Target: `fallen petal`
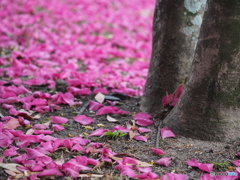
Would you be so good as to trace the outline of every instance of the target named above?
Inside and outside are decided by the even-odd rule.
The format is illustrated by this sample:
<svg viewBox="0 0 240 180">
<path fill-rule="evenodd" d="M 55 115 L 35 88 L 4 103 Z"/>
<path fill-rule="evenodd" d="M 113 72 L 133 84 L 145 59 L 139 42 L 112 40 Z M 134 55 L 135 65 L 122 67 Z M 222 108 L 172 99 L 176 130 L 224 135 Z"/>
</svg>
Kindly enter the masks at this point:
<svg viewBox="0 0 240 180">
<path fill-rule="evenodd" d="M 176 137 L 174 133 L 167 127 L 163 127 L 165 128 L 160 129 L 161 136 L 163 139 L 169 137 Z"/>
<path fill-rule="evenodd" d="M 72 118 L 77 122 L 78 122 L 83 125 L 87 125 L 92 123 L 95 122 L 93 119 L 84 115 L 78 115 L 80 116 L 76 116 Z"/>
<path fill-rule="evenodd" d="M 151 149 L 154 153 L 158 155 L 161 154 L 165 154 L 165 152 L 159 149 L 155 148 L 151 148 Z"/>
<path fill-rule="evenodd" d="M 160 159 L 155 161 L 156 164 L 162 165 L 168 167 L 169 167 L 171 160 L 171 158 L 165 157 L 164 157 Z"/>
</svg>

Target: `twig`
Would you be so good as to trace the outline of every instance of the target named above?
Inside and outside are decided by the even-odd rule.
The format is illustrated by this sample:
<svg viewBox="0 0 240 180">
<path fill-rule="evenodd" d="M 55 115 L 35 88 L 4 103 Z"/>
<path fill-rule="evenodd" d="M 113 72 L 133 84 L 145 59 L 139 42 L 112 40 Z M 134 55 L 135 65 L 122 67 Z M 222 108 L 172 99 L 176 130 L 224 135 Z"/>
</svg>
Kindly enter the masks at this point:
<svg viewBox="0 0 240 180">
<path fill-rule="evenodd" d="M 156 142 L 156 148 L 159 148 L 159 141 L 160 135 L 160 131 L 162 124 L 162 120 L 160 120 L 159 125 L 157 129 L 157 133 Z"/>
<path fill-rule="evenodd" d="M 78 113 L 78 115 L 81 115 L 85 110 L 88 106 L 90 102 L 90 100 L 89 100 L 85 102 L 81 108 Z"/>
</svg>

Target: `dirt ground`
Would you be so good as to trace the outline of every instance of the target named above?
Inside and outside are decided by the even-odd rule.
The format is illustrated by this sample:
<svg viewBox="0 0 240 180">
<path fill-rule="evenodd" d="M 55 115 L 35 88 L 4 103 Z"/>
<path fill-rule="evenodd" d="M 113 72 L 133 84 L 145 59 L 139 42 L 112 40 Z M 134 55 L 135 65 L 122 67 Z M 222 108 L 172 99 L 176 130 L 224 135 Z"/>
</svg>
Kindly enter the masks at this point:
<svg viewBox="0 0 240 180">
<path fill-rule="evenodd" d="M 103 143 L 120 157 L 123 155 L 132 157 L 142 161 L 150 163 L 152 161 L 159 159 L 160 157 L 154 154 L 151 149 L 155 147 L 157 134 L 158 120 L 154 120 L 155 123 L 147 128 L 151 128 L 152 132 L 144 134 L 148 137 L 148 142 L 132 140 L 130 142 L 128 136 L 121 137 L 116 139 L 105 137 L 103 138 L 86 136 L 94 130 L 99 128 L 98 124 L 103 124 L 105 129 L 112 129 L 114 126 L 119 125 L 126 127 L 126 123 L 131 120 L 133 115 L 139 112 L 139 104 L 140 98 L 128 98 L 128 97 L 116 104 L 117 107 L 126 111 L 130 111 L 130 114 L 120 115 L 111 115 L 120 121 L 114 123 L 106 121 L 106 115 L 96 116 L 94 112 L 89 112 L 87 107 L 81 114 L 84 105 L 93 98 L 93 96 L 78 100 L 84 103 L 80 106 L 70 107 L 66 105 L 62 106 L 62 110 L 43 114 L 41 118 L 30 123 L 36 124 L 40 124 L 51 116 L 61 116 L 70 119 L 75 116 L 82 114 L 91 117 L 96 121 L 93 124 L 89 125 L 92 129 L 88 129 L 74 121 L 68 121 L 69 125 L 64 131 L 54 132 L 53 136 L 59 138 L 67 138 L 74 136 L 83 135 L 85 139 L 89 139 L 93 142 L 99 142 Z M 240 141 L 236 142 L 212 142 L 196 140 L 184 137 L 177 136 L 176 138 L 167 138 L 163 140 L 160 137 L 159 148 L 166 152 L 165 157 L 171 157 L 172 161 L 169 167 L 157 165 L 153 165 L 153 172 L 160 176 L 172 172 L 182 174 L 186 174 L 189 176 L 189 180 L 197 180 L 204 172 L 196 168 L 189 167 L 186 163 L 186 161 L 196 158 L 198 162 L 207 163 L 215 163 L 214 172 L 217 172 L 231 170 L 235 170 L 231 163 L 231 162 L 238 159 L 236 153 L 240 151 Z M 114 164 L 105 164 L 100 167 L 88 173 L 103 174 L 109 174 L 114 175 L 115 179 L 128 179 L 123 177 L 119 176 L 119 171 L 114 170 Z M 60 149 L 51 156 L 59 157 L 62 153 L 66 161 L 78 155 L 82 155 L 78 152 L 70 152 L 65 149 Z M 8 179 L 2 168 L 0 172 L 1 179 Z M 55 177 L 55 179 L 69 179 L 69 177 Z M 7 116 L 7 111 L 2 109 L 2 114 Z M 3 148 L 0 151 L 3 152 Z"/>
</svg>

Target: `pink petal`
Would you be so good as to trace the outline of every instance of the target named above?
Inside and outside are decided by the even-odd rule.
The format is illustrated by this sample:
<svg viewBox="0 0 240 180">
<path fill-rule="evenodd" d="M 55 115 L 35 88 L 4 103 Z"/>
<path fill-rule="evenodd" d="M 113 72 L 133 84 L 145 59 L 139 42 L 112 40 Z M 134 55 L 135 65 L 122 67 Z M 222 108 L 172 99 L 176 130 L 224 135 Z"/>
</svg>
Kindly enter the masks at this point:
<svg viewBox="0 0 240 180">
<path fill-rule="evenodd" d="M 151 149 L 154 153 L 158 155 L 161 154 L 165 154 L 165 152 L 159 149 L 155 148 L 151 148 Z"/>
<path fill-rule="evenodd" d="M 50 169 L 45 169 L 40 173 L 37 175 L 41 177 L 42 176 L 64 176 L 62 172 L 57 168 L 54 168 Z"/>
<path fill-rule="evenodd" d="M 217 176 L 219 175 L 212 176 L 209 174 L 204 174 L 204 175 L 200 177 L 200 180 L 236 180 L 236 176 L 223 176 L 225 175 Z"/>
<path fill-rule="evenodd" d="M 72 118 L 77 122 L 78 122 L 83 125 L 87 125 L 92 123 L 95 122 L 93 119 L 84 115 L 78 115 L 80 116 L 76 116 Z"/>
<path fill-rule="evenodd" d="M 50 116 L 52 123 L 60 124 L 64 124 L 68 122 L 69 120 L 65 118 L 56 116 Z"/>
<path fill-rule="evenodd" d="M 136 119 L 136 124 L 142 126 L 149 126 L 153 124 L 154 122 L 152 120 L 144 119 L 138 119 L 137 121 Z"/>
<path fill-rule="evenodd" d="M 139 164 L 137 160 L 133 158 L 127 157 L 123 157 L 122 160 L 123 164 L 126 165 L 138 165 Z"/>
<path fill-rule="evenodd" d="M 207 172 L 211 172 L 213 168 L 214 164 L 202 164 L 197 167 L 202 170 Z"/>
<path fill-rule="evenodd" d="M 150 167 L 142 167 L 136 166 L 136 168 L 139 172 L 143 173 L 152 172 L 152 168 Z"/>
<path fill-rule="evenodd" d="M 169 137 L 176 137 L 174 133 L 167 127 L 163 127 L 165 128 L 160 129 L 161 136 L 163 139 Z"/>
<path fill-rule="evenodd" d="M 18 148 L 17 148 L 13 146 L 3 152 L 3 155 L 6 156 L 13 156 L 18 155 L 18 152 L 16 150 L 20 149 Z"/>
<path fill-rule="evenodd" d="M 233 164 L 236 166 L 240 167 L 240 160 L 235 160 L 237 161 L 233 161 Z"/>
<path fill-rule="evenodd" d="M 177 97 L 175 98 L 179 98 L 181 95 L 183 91 L 184 85 L 181 85 L 177 87 L 175 96 Z"/>
<path fill-rule="evenodd" d="M 10 119 L 5 125 L 4 128 L 7 129 L 15 129 L 20 126 L 21 126 L 21 125 L 18 119 L 14 118 Z"/>
<path fill-rule="evenodd" d="M 101 108 L 97 111 L 96 115 L 111 114 L 109 113 L 114 114 L 123 114 L 130 113 L 128 111 L 124 111 L 120 109 L 116 108 L 118 107 L 108 106 L 106 106 Z"/>
<path fill-rule="evenodd" d="M 58 125 L 54 124 L 53 126 L 52 124 L 52 129 L 54 130 L 61 131 L 65 129 L 64 126 L 60 125 Z"/>
<path fill-rule="evenodd" d="M 95 142 L 91 142 L 90 145 L 90 146 L 94 148 L 98 148 L 103 147 L 103 144 L 101 143 L 96 142 L 95 144 Z"/>
<path fill-rule="evenodd" d="M 35 99 L 29 104 L 37 106 L 46 105 L 47 103 L 46 99 Z"/>
<path fill-rule="evenodd" d="M 6 137 L 7 138 L 0 137 L 0 147 L 5 148 L 6 148 L 13 142 L 10 138 Z"/>
<path fill-rule="evenodd" d="M 99 161 L 94 159 L 88 158 L 87 161 L 88 164 L 95 166 L 99 163 Z"/>
<path fill-rule="evenodd" d="M 112 130 L 113 131 L 122 131 L 124 133 L 128 133 L 129 131 L 130 130 L 120 125 L 116 125 L 118 126 L 114 126 Z"/>
<path fill-rule="evenodd" d="M 159 178 L 157 174 L 151 172 L 147 172 L 147 173 L 140 174 L 136 176 L 136 178 L 141 179 L 154 180 L 158 178 Z"/>
<path fill-rule="evenodd" d="M 41 145 L 45 151 L 49 152 L 53 153 L 51 152 L 54 152 L 55 149 L 54 149 L 51 141 L 47 142 L 41 142 Z M 44 153 L 44 151 L 40 151 L 40 149 L 36 149 L 38 150 L 43 153 Z"/>
<path fill-rule="evenodd" d="M 174 95 L 173 94 L 169 94 L 169 95 L 163 97 L 162 102 L 163 105 L 165 106 L 169 104 L 173 101 Z"/>
<path fill-rule="evenodd" d="M 50 130 L 36 130 L 35 129 L 34 134 L 49 134 L 47 135 L 54 133 Z"/>
<path fill-rule="evenodd" d="M 171 160 L 171 158 L 165 157 L 164 157 L 160 159 L 155 161 L 156 164 L 162 165 L 168 167 L 169 167 Z"/>
<path fill-rule="evenodd" d="M 105 129 L 98 129 L 94 131 L 89 135 L 92 136 L 101 136 L 106 132 L 110 130 Z"/>
<path fill-rule="evenodd" d="M 96 111 L 100 108 L 103 107 L 103 104 L 93 101 L 90 101 L 89 106 L 89 110 L 92 111 Z"/>
<path fill-rule="evenodd" d="M 62 169 L 65 173 L 66 175 L 71 177 L 76 178 L 79 176 L 79 168 L 75 165 L 71 163 L 63 163 L 62 165 Z"/>
<path fill-rule="evenodd" d="M 82 137 L 76 137 L 69 139 L 74 143 L 76 144 L 77 143 L 84 146 L 90 142 L 90 140 L 81 138 Z"/>
<path fill-rule="evenodd" d="M 170 173 L 168 173 L 166 174 L 159 179 L 162 180 L 187 180 L 188 179 L 188 175 L 180 174 Z"/>
<path fill-rule="evenodd" d="M 101 150 L 102 152 L 101 160 L 103 161 L 112 162 L 112 160 L 108 157 L 113 156 L 117 153 L 115 153 L 110 150 L 106 148 L 104 148 Z"/>
<path fill-rule="evenodd" d="M 134 136 L 134 139 L 137 140 L 147 142 L 147 137 L 146 136 L 142 136 L 138 135 L 139 136 Z"/>
<path fill-rule="evenodd" d="M 150 132 L 153 130 L 150 129 L 139 127 L 138 130 L 139 133 L 143 133 Z"/>
<path fill-rule="evenodd" d="M 84 151 L 84 149 L 81 145 L 77 144 L 75 145 L 71 148 L 71 152 L 75 151 L 80 152 L 80 151 Z"/>
<path fill-rule="evenodd" d="M 48 128 L 48 126 L 46 125 L 40 124 L 36 124 L 31 128 L 41 130 Z"/>
<path fill-rule="evenodd" d="M 71 106 L 78 105 L 81 103 L 75 102 L 74 101 L 74 96 L 69 92 L 68 92 L 64 94 L 62 93 L 60 93 L 56 95 L 52 96 L 55 100 L 56 97 L 56 102 L 54 103 L 58 104 L 62 104 L 61 103 L 65 104 L 69 104 Z"/>
<path fill-rule="evenodd" d="M 71 149 L 74 143 L 73 143 L 71 139 L 66 139 L 64 140 L 63 141 L 62 146 L 67 147 L 69 149 Z"/>
<path fill-rule="evenodd" d="M 39 157 L 45 157 L 46 155 L 36 150 L 28 148 L 26 148 L 27 155 L 27 159 L 35 159 Z"/>
<path fill-rule="evenodd" d="M 139 119 L 148 119 L 152 118 L 152 116 L 146 113 L 140 113 L 136 114 L 133 118 L 136 120 Z"/>
<path fill-rule="evenodd" d="M 174 98 L 172 102 L 171 101 L 170 106 L 175 106 L 179 100 L 179 98 Z"/>
<path fill-rule="evenodd" d="M 198 167 L 200 169 L 207 172 L 211 172 L 213 168 L 214 164 L 205 164 L 198 162 L 197 161 L 195 157 L 194 159 L 193 159 L 190 161 L 186 161 L 186 163 L 190 166 Z"/>
<path fill-rule="evenodd" d="M 78 164 L 86 166 L 87 164 L 87 159 L 89 159 L 85 156 L 78 156 L 74 159 L 70 159 L 72 160 L 68 161 L 72 163 L 76 161 Z"/>
<path fill-rule="evenodd" d="M 93 94 L 101 93 L 104 94 L 108 94 L 108 92 L 106 88 L 95 88 L 93 92 Z"/>
<path fill-rule="evenodd" d="M 121 173 L 121 175 L 124 175 L 129 177 L 134 178 L 136 175 L 132 167 L 131 166 L 127 166 L 125 164 L 122 168 Z"/>
<path fill-rule="evenodd" d="M 35 164 L 31 166 L 30 169 L 31 171 L 35 172 L 42 171 L 43 170 L 43 166 L 45 165 L 42 165 L 34 163 Z M 26 163 L 25 165 L 27 166 Z"/>
<path fill-rule="evenodd" d="M 78 95 L 83 96 L 83 97 L 91 94 L 91 90 L 89 88 L 85 88 L 81 89 L 74 87 L 68 87 L 67 90 L 75 95 Z"/>
</svg>

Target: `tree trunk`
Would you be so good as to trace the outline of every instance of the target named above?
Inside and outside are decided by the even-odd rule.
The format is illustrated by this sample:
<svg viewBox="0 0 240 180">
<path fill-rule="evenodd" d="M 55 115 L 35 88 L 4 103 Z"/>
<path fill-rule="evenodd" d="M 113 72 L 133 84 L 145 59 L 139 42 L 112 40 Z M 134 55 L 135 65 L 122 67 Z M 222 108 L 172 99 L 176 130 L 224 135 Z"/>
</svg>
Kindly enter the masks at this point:
<svg viewBox="0 0 240 180">
<path fill-rule="evenodd" d="M 240 1 L 234 0 L 208 0 L 207 9 L 204 16 L 200 34 L 192 67 L 186 87 L 177 105 L 165 119 L 163 124 L 173 130 L 176 134 L 198 139 L 222 141 L 230 139 L 235 139 L 240 137 L 240 51 Z"/>
<path fill-rule="evenodd" d="M 153 35 L 152 54 L 150 66 L 147 81 L 145 87 L 144 94 L 141 103 L 141 110 L 152 114 L 161 109 L 161 99 L 168 93 L 172 93 L 178 85 L 182 83 L 187 76 L 191 65 L 200 27 L 202 20 L 202 16 L 204 12 L 206 0 L 157 0 L 155 9 L 153 27 Z"/>
</svg>

